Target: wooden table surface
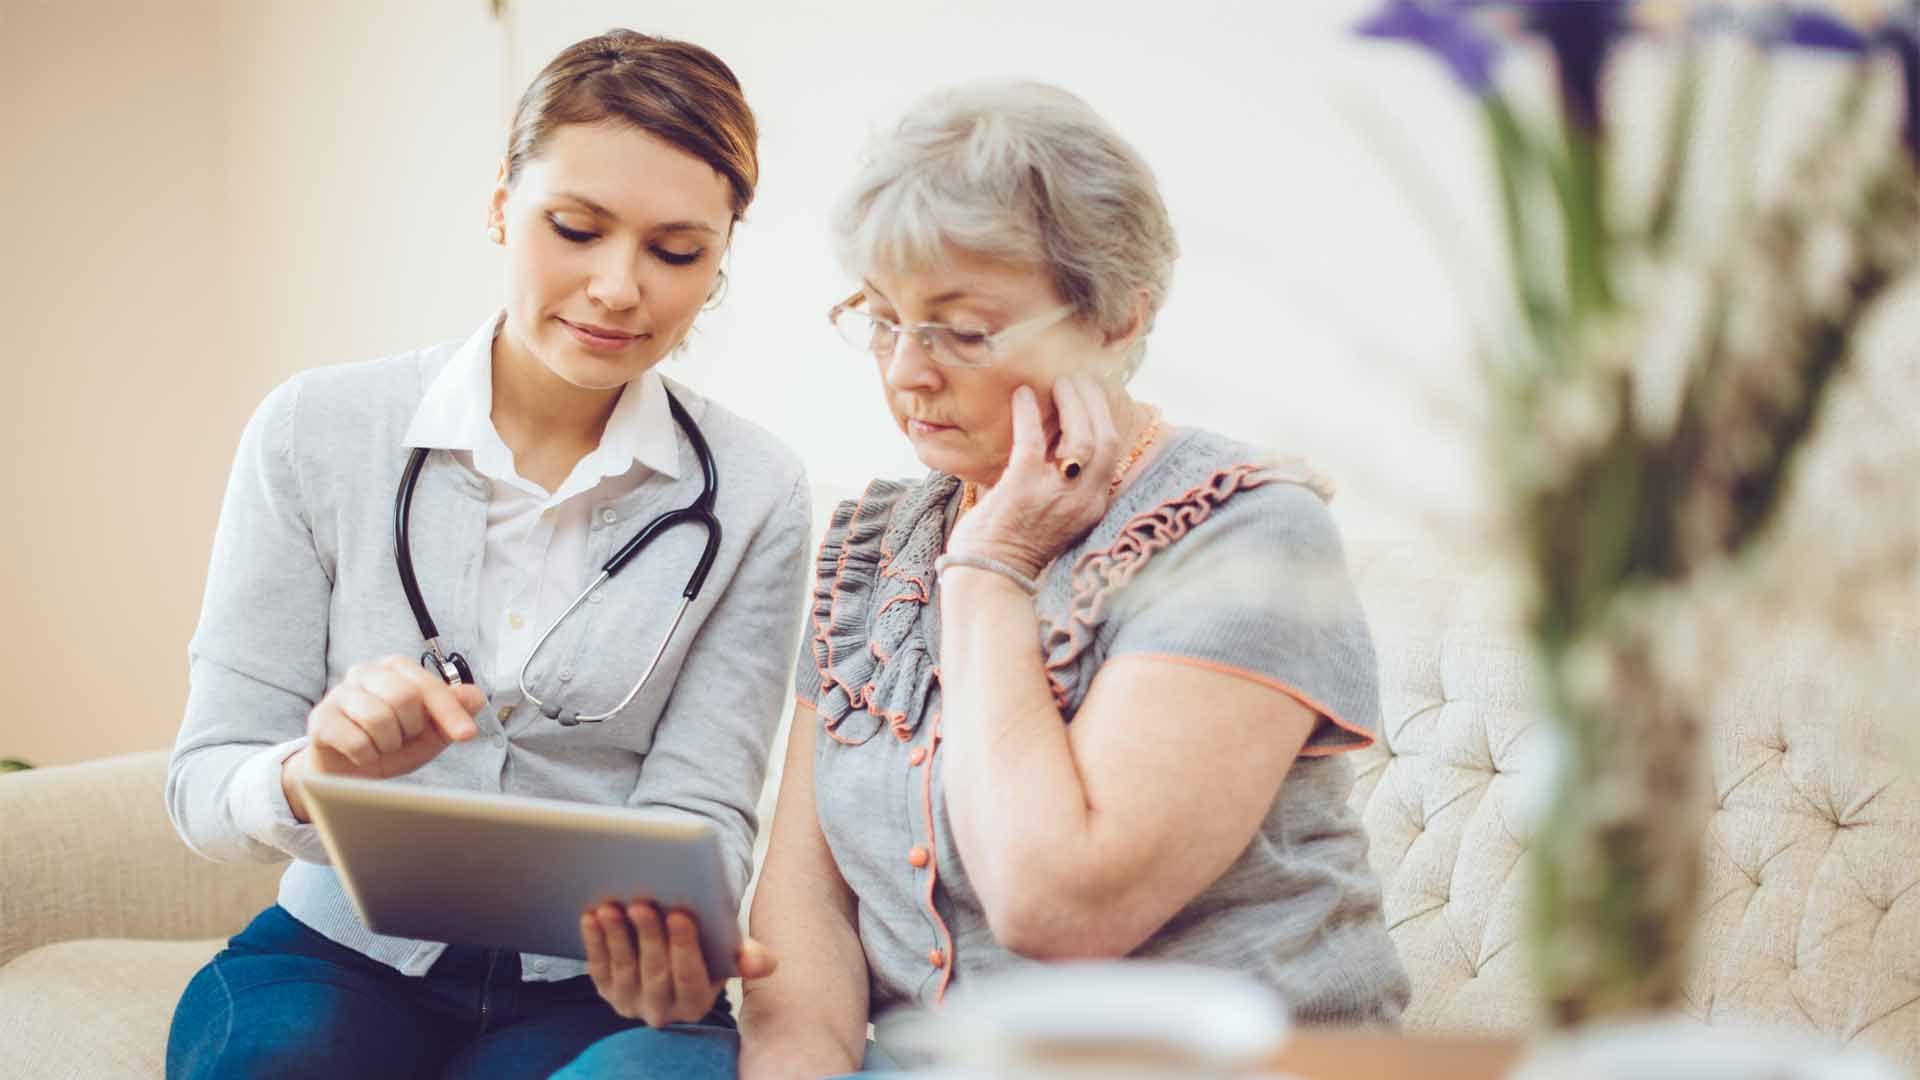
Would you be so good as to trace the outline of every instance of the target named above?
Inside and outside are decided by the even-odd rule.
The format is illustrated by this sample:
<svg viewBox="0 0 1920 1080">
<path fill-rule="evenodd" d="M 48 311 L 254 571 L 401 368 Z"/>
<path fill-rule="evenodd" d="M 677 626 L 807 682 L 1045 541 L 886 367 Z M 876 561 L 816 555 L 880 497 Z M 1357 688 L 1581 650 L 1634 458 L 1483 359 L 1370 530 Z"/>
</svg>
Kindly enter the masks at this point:
<svg viewBox="0 0 1920 1080">
<path fill-rule="evenodd" d="M 1523 1042 L 1514 1038 L 1349 1032 L 1315 1029 L 1296 1031 L 1285 1048 L 1271 1063 L 1271 1071 L 1305 1080 L 1499 1080 L 1517 1063 L 1523 1052 Z"/>
</svg>

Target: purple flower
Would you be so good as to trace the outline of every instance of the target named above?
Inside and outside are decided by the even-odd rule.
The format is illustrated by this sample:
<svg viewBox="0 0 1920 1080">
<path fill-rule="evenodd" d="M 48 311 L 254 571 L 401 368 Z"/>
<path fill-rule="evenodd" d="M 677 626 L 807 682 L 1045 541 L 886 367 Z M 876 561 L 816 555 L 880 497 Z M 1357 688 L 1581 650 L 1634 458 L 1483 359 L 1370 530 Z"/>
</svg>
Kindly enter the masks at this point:
<svg viewBox="0 0 1920 1080">
<path fill-rule="evenodd" d="M 1623 0 L 1534 0 L 1526 6 L 1530 28 L 1546 41 L 1556 58 L 1565 109 L 1572 123 L 1589 132 L 1599 130 L 1601 81 L 1608 52 L 1623 29 Z"/>
<path fill-rule="evenodd" d="M 1905 91 L 1905 115 L 1902 138 L 1910 154 L 1920 163 L 1920 4 L 1911 4 L 1905 12 L 1889 14 L 1869 36 L 1844 21 L 1818 11 L 1797 9 L 1787 14 L 1772 36 L 1772 44 L 1833 51 L 1857 55 L 1884 49 L 1897 58 L 1901 68 Z"/>
<path fill-rule="evenodd" d="M 1905 85 L 1906 107 L 1903 134 L 1908 151 L 1916 164 L 1920 164 L 1920 3 L 1915 3 L 1904 17 L 1891 15 L 1875 34 L 1874 43 L 1894 53 L 1899 58 Z"/>
<path fill-rule="evenodd" d="M 1544 40 L 1554 54 L 1569 118 L 1583 130 L 1598 129 L 1600 84 L 1607 54 L 1615 38 L 1623 31 L 1625 0 L 1391 0 L 1357 28 L 1365 36 L 1406 40 L 1424 47 L 1444 61 L 1460 83 L 1477 94 L 1488 90 L 1498 49 L 1486 23 L 1475 18 L 1477 8 L 1496 14 L 1503 10 L 1517 14 L 1524 29 Z"/>
<path fill-rule="evenodd" d="M 1866 37 L 1843 20 L 1818 11 L 1797 8 L 1787 13 L 1782 21 L 1775 38 L 1776 43 L 1806 48 L 1864 54 L 1869 44 Z"/>
<path fill-rule="evenodd" d="M 1495 55 L 1495 47 L 1472 23 L 1468 15 L 1469 4 L 1455 0 L 1389 0 L 1384 7 L 1356 28 L 1364 36 L 1408 41 L 1426 48 L 1445 63 L 1457 81 L 1473 93 L 1484 93 L 1490 86 Z"/>
</svg>

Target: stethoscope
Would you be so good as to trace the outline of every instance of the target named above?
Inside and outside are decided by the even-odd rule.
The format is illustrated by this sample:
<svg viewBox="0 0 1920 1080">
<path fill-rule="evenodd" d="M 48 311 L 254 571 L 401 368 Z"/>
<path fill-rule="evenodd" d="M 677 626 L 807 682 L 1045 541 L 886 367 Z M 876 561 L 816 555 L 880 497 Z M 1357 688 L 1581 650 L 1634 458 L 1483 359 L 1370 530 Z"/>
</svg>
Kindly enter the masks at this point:
<svg viewBox="0 0 1920 1080">
<path fill-rule="evenodd" d="M 713 511 L 717 488 L 717 472 L 713 456 L 699 428 L 677 399 L 668 391 L 668 405 L 674 420 L 690 441 L 703 473 L 703 491 L 689 506 L 659 514 L 628 541 L 604 564 L 600 573 L 541 635 L 519 671 L 518 687 L 523 696 L 548 718 L 568 727 L 583 723 L 600 723 L 617 714 L 637 696 L 654 673 L 690 606 L 695 601 L 715 560 L 721 539 L 721 526 Z M 666 634 L 641 677 L 617 706 L 603 713 L 564 715 L 559 702 L 549 704 L 535 695 L 527 684 L 528 672 L 535 658 L 560 625 L 653 539 L 670 528 L 687 523 L 700 524 L 706 535 L 705 549 L 683 592 L 683 599 Z M 416 447 L 411 453 L 397 490 L 395 506 L 395 557 L 403 588 L 427 648 L 420 658 L 423 665 L 439 674 L 449 685 L 472 684 L 475 680 L 468 662 L 459 652 L 442 652 L 437 629 L 418 587 L 410 552 L 409 533 L 410 508 L 414 489 L 430 450 Z"/>
</svg>

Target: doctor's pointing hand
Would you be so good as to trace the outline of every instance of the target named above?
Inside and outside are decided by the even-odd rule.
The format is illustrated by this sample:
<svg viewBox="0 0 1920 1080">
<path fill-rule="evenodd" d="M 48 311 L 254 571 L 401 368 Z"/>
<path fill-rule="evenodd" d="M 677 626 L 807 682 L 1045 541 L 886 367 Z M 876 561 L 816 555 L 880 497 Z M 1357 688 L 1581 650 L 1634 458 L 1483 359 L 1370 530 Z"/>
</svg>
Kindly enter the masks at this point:
<svg viewBox="0 0 1920 1080">
<path fill-rule="evenodd" d="M 311 821 L 296 780 L 307 774 L 383 779 L 412 772 L 426 764 L 452 743 L 468 740 L 478 732 L 473 716 L 486 705 L 483 693 L 471 684 L 449 685 L 412 658 L 392 655 L 374 663 L 358 665 L 311 710 L 307 719 L 308 745 L 287 758 L 282 768 L 282 784 L 289 806 L 299 821 Z"/>
</svg>

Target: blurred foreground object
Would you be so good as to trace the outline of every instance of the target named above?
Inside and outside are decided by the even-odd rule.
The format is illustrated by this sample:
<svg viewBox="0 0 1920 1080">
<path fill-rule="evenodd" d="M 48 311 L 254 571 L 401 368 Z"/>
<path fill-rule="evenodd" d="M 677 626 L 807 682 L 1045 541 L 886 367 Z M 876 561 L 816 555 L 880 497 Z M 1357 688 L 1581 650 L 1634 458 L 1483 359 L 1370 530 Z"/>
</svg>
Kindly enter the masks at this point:
<svg viewBox="0 0 1920 1080">
<path fill-rule="evenodd" d="M 1813 613 L 1869 642 L 1886 611 L 1920 576 L 1920 424 L 1907 406 L 1920 401 L 1915 266 L 1920 252 L 1920 5 L 1850 6 L 1840 14 L 1795 5 L 1391 0 L 1360 31 L 1425 46 L 1478 101 L 1501 207 L 1507 278 L 1479 346 L 1496 417 L 1489 434 L 1555 761 L 1533 835 L 1529 910 L 1535 976 L 1549 1021 L 1566 1026 L 1604 1016 L 1673 1012 L 1683 1003 L 1697 909 L 1708 798 L 1701 761 L 1702 726 L 1714 700 L 1729 693 L 1729 662 L 1787 618 Z"/>
<path fill-rule="evenodd" d="M 1813 1039 L 1707 1027 L 1680 1019 L 1627 1025 L 1598 1025 L 1577 1037 L 1554 1042 L 1537 1051 L 1512 1073 L 1509 1080 L 1903 1080 L 1904 1074 L 1877 1055 L 1861 1050 L 1836 1050 Z"/>
<path fill-rule="evenodd" d="M 913 1013 L 893 1028 L 901 1045 L 932 1056 L 942 1063 L 941 1076 L 982 1080 L 1072 1080 L 1207 1080 L 1256 1075 L 1284 1044 L 1290 1027 L 1285 1007 L 1268 988 L 1241 974 L 1194 966 L 1142 960 L 1023 967 L 979 978 L 957 988 L 940 1014 Z M 886 1043 L 889 1023 L 877 1025 Z"/>
</svg>

